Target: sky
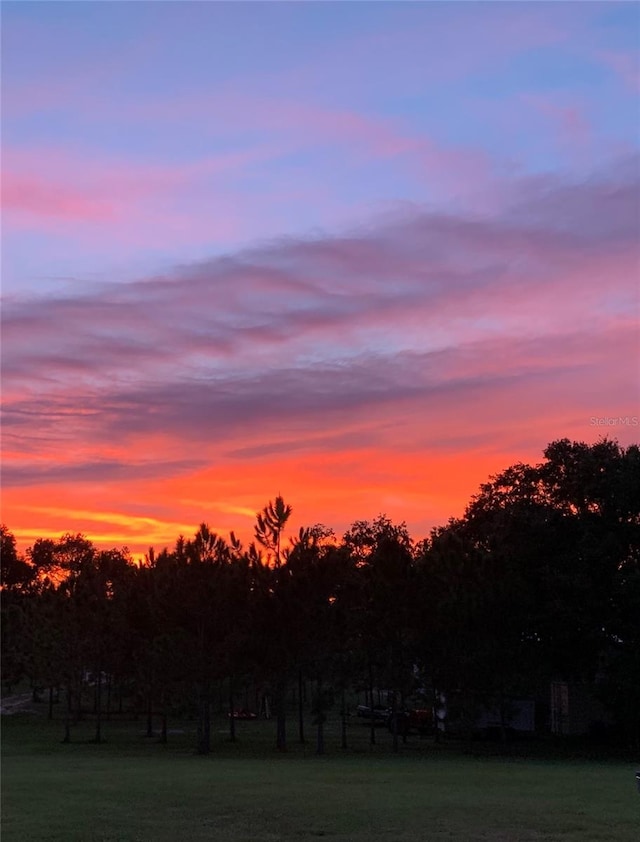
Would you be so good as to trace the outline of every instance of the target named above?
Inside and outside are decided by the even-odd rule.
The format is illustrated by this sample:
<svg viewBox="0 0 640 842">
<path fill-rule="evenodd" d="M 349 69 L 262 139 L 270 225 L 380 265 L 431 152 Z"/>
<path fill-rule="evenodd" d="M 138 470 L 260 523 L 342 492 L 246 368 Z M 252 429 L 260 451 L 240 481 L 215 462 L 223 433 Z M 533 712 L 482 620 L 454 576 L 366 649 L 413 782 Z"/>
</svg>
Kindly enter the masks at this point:
<svg viewBox="0 0 640 842">
<path fill-rule="evenodd" d="M 407 524 L 416 540 L 462 511 L 482 481 L 517 461 L 538 462 L 547 443 L 562 437 L 593 443 L 605 434 L 625 445 L 640 441 L 639 293 L 640 263 L 640 5 L 631 3 L 93 2 L 2 2 L 2 517 L 24 548 L 38 538 L 81 531 L 101 545 L 159 549 L 206 521 L 215 531 L 251 536 L 255 513 L 279 493 L 293 506 L 292 529 L 321 522 L 341 533 L 355 520 L 385 514 Z"/>
</svg>

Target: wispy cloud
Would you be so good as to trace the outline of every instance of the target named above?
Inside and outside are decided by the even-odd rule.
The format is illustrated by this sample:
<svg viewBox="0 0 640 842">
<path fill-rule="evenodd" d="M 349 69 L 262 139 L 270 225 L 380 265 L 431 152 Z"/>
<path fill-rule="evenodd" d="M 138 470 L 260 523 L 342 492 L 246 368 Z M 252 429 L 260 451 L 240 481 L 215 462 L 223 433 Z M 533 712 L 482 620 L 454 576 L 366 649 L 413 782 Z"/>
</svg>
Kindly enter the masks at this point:
<svg viewBox="0 0 640 842">
<path fill-rule="evenodd" d="M 144 529 L 161 541 L 179 525 L 207 520 L 223 530 L 246 520 L 279 490 L 291 497 L 301 523 L 320 516 L 339 529 L 350 516 L 370 516 L 385 509 L 422 530 L 460 509 L 478 482 L 513 458 L 534 458 L 553 436 L 596 437 L 604 432 L 588 424 L 594 414 L 633 416 L 637 391 L 640 168 L 635 120 L 638 56 L 627 26 L 633 13 L 594 2 L 578 9 L 574 4 L 373 4 L 365 16 L 347 4 L 258 4 L 249 17 L 241 5 L 106 4 L 90 9 L 77 4 L 61 17 L 45 4 L 35 16 L 27 4 L 12 4 L 3 36 L 3 500 L 6 516 L 31 536 L 38 529 L 81 528 L 141 543 Z M 626 442 L 634 430 L 614 430 Z"/>
<path fill-rule="evenodd" d="M 349 236 L 280 241 L 134 283 L 105 285 L 81 295 L 8 302 L 5 311 L 5 428 L 16 455 L 4 468 L 6 485 L 97 478 L 107 482 L 192 470 L 217 458 L 243 460 L 266 454 L 347 450 L 361 446 L 398 447 L 385 425 L 399 409 L 411 420 L 401 439 L 415 447 L 452 447 L 490 430 L 524 406 L 531 421 L 560 413 L 569 418 L 573 404 L 585 412 L 594 382 L 609 402 L 627 405 L 630 380 L 609 374 L 615 355 L 628 358 L 638 348 L 633 315 L 637 303 L 638 231 L 638 187 L 620 181 L 621 164 L 610 175 L 572 184 L 549 179 L 523 183 L 520 197 L 504 215 L 486 219 L 458 218 L 417 209 Z M 52 463 L 26 463 L 19 455 L 33 439 Z M 72 441 L 83 442 L 83 456 L 63 462 L 52 454 Z M 469 408 L 484 405 L 482 430 L 459 422 Z M 123 450 L 116 458 L 103 459 L 100 450 L 116 440 Z M 548 392 L 559 391 L 552 411 Z"/>
<path fill-rule="evenodd" d="M 597 58 L 617 76 L 621 81 L 632 93 L 637 94 L 640 90 L 640 55 L 637 50 L 634 53 L 608 50 L 602 50 L 597 52 Z"/>
</svg>

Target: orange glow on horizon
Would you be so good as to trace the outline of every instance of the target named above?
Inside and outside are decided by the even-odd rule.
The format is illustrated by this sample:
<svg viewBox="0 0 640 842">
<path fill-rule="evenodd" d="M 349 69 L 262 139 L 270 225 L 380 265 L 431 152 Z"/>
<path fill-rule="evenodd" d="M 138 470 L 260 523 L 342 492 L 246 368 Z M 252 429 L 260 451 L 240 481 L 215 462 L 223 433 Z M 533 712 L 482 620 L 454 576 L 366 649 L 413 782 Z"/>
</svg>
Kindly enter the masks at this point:
<svg viewBox="0 0 640 842">
<path fill-rule="evenodd" d="M 517 460 L 515 456 L 477 453 L 443 454 L 384 453 L 368 450 L 337 454 L 309 454 L 303 459 L 291 457 L 236 464 L 223 465 L 193 474 L 156 481 L 106 485 L 101 487 L 29 488 L 4 489 L 3 496 L 3 518 L 24 550 L 39 537 L 57 538 L 65 532 L 82 533 L 100 547 L 127 546 L 134 556 L 144 555 L 152 545 L 156 550 L 172 546 L 180 534 L 190 538 L 203 521 L 226 539 L 232 529 L 245 543 L 253 539 L 254 515 L 280 492 L 293 507 L 290 535 L 300 527 L 322 522 L 340 536 L 355 519 L 371 519 L 383 512 L 396 521 L 406 521 L 415 540 L 425 537 L 433 526 L 444 524 L 450 516 L 460 515 L 471 496 L 488 476 Z M 56 498 L 56 505 L 42 505 L 42 500 Z M 134 504 L 122 505 L 124 493 Z"/>
</svg>

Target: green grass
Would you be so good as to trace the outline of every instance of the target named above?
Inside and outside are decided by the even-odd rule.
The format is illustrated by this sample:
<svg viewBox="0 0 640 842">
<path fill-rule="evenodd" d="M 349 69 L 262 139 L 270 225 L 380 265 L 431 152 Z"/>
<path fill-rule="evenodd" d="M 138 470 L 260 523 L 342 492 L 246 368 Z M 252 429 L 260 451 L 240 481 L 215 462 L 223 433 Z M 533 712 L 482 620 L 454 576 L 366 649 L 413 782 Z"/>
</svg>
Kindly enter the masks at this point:
<svg viewBox="0 0 640 842">
<path fill-rule="evenodd" d="M 163 842 L 213 840 L 224 842 L 297 842 L 322 838 L 345 842 L 470 840 L 592 842 L 636 842 L 640 837 L 640 795 L 636 792 L 633 763 L 617 762 L 526 760 L 516 758 L 470 757 L 415 739 L 397 756 L 389 754 L 388 735 L 380 734 L 381 744 L 371 751 L 366 746 L 366 731 L 359 722 L 349 728 L 357 749 L 341 754 L 330 728 L 330 755 L 320 758 L 293 743 L 287 756 L 272 751 L 272 723 L 238 723 L 239 744 L 226 743 L 223 722 L 215 725 L 213 754 L 201 758 L 192 753 L 193 733 L 175 736 L 166 747 L 141 735 L 142 723 L 106 723 L 106 744 L 89 744 L 89 725 L 76 727 L 73 744 L 61 745 L 61 722 L 48 723 L 41 717 L 16 716 L 3 718 L 3 842 L 59 840 L 63 842 Z"/>
</svg>

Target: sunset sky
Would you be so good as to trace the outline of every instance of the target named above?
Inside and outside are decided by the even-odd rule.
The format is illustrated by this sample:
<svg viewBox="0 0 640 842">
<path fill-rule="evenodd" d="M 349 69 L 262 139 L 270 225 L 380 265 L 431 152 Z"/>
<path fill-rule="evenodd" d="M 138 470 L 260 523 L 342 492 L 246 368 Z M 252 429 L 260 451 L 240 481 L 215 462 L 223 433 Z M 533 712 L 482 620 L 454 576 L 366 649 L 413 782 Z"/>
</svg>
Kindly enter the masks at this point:
<svg viewBox="0 0 640 842">
<path fill-rule="evenodd" d="M 25 548 L 36 538 L 81 531 L 101 545 L 160 549 L 206 520 L 215 531 L 250 535 L 255 513 L 279 492 L 294 508 L 292 528 L 321 521 L 340 533 L 354 520 L 384 513 L 407 524 L 416 539 L 459 513 L 486 477 L 517 461 L 538 461 L 547 442 L 563 437 L 593 442 L 606 433 L 625 444 L 640 440 L 639 405 L 640 5 L 629 3 L 410 3 L 2 2 L 2 265 L 3 519 Z"/>
</svg>

